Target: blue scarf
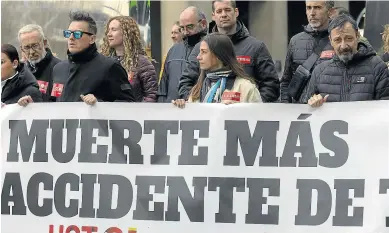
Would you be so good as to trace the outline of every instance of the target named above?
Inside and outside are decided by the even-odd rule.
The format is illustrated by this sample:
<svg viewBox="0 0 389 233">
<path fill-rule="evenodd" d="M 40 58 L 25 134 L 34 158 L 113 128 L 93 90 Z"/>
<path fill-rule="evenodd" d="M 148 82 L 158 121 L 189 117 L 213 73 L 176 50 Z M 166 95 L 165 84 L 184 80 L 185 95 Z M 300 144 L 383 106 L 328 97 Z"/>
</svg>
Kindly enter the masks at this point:
<svg viewBox="0 0 389 233">
<path fill-rule="evenodd" d="M 207 73 L 206 78 L 205 78 L 201 92 L 201 97 L 202 102 L 206 103 L 221 102 L 221 98 L 223 93 L 225 90 L 228 77 L 232 72 L 231 70 L 223 70 L 210 73 Z M 216 94 L 219 89 L 218 97 Z M 216 96 L 217 98 L 215 99 Z"/>
</svg>

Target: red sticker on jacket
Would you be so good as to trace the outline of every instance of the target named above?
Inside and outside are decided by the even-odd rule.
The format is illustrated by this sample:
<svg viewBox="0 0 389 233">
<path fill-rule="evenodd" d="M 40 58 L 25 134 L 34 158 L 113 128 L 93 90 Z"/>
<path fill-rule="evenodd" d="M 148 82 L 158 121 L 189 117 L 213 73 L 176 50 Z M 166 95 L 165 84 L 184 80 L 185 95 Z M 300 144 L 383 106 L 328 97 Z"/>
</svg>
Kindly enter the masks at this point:
<svg viewBox="0 0 389 233">
<path fill-rule="evenodd" d="M 325 50 L 327 51 L 322 51 L 322 54 L 321 52 L 320 58 L 329 58 L 329 59 L 333 57 L 335 54 L 336 53 L 332 50 Z"/>
<path fill-rule="evenodd" d="M 240 102 L 241 94 L 240 92 L 235 92 L 229 91 L 231 92 L 225 91 L 222 96 L 222 100 L 229 100 L 233 101 Z"/>
<path fill-rule="evenodd" d="M 251 57 L 249 56 L 237 56 L 237 59 L 239 63 L 244 64 L 251 64 Z"/>
<path fill-rule="evenodd" d="M 55 83 L 54 82 L 52 91 L 51 96 L 58 97 L 60 97 L 62 95 L 63 87 L 64 85 L 59 83 Z"/>
<path fill-rule="evenodd" d="M 132 84 L 134 76 L 134 72 L 130 72 L 129 76 L 128 77 L 129 82 Z"/>
<path fill-rule="evenodd" d="M 39 80 L 37 80 L 39 87 L 40 92 L 44 94 L 46 94 L 48 86 L 49 83 L 45 81 Z"/>
</svg>

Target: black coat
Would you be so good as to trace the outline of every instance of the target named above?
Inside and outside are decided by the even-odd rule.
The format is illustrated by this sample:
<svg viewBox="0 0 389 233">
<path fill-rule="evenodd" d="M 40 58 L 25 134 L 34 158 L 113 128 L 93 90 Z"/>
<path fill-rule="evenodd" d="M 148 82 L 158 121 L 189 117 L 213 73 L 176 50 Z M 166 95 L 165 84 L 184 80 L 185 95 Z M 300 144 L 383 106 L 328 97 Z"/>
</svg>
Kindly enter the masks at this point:
<svg viewBox="0 0 389 233">
<path fill-rule="evenodd" d="M 233 43 L 235 52 L 239 62 L 241 62 L 246 73 L 255 80 L 262 98 L 263 102 L 273 102 L 278 100 L 280 89 L 279 81 L 273 60 L 264 42 L 258 40 L 250 35 L 247 29 L 242 22 L 237 21 L 237 29 L 235 34 L 229 36 Z M 199 50 L 200 44 L 199 42 L 192 51 L 189 57 L 189 61 L 182 75 L 179 85 L 179 92 L 180 98 L 187 99 L 190 91 L 197 81 L 200 73 L 199 63 L 196 57 L 198 56 L 200 49 Z M 210 26 L 210 30 L 213 32 L 217 32 L 217 27 L 213 22 Z"/>
<path fill-rule="evenodd" d="M 40 91 L 42 92 L 43 102 L 55 102 L 55 98 L 51 97 L 52 88 L 53 84 L 53 69 L 55 65 L 61 61 L 57 58 L 53 56 L 51 51 L 50 49 L 46 49 L 46 55 L 43 59 L 43 60 L 38 63 L 34 66 L 32 66 L 28 61 L 27 63 L 28 67 L 33 74 L 37 80 L 39 85 Z"/>
<path fill-rule="evenodd" d="M 54 67 L 53 74 L 53 90 L 51 94 L 53 97 L 57 97 L 57 102 L 77 102 L 82 101 L 79 95 L 93 94 L 99 101 L 110 102 L 118 101 L 125 102 L 134 102 L 134 96 L 132 92 L 131 85 L 128 80 L 126 72 L 119 62 L 114 59 L 98 53 L 95 43 L 90 46 L 90 47 L 83 51 L 75 54 L 68 53 L 68 60 L 60 62 Z"/>
<path fill-rule="evenodd" d="M 332 59 L 324 62 L 317 66 L 313 72 L 307 92 L 305 96 L 304 103 L 306 103 L 313 94 L 321 94 L 323 97 L 328 94 L 328 102 L 336 102 L 359 101 L 389 99 L 389 71 L 386 65 L 370 45 L 363 42 L 359 42 L 358 47 L 358 52 L 354 55 L 352 60 L 346 65 L 336 56 Z"/>
<path fill-rule="evenodd" d="M 388 53 L 384 53 L 381 57 L 384 62 L 388 63 L 389 61 L 389 51 Z"/>
<path fill-rule="evenodd" d="M 40 90 L 39 92 L 39 87 L 36 80 L 34 76 L 24 64 L 21 64 L 18 70 L 19 70 L 17 75 L 11 79 L 6 81 L 6 82 L 2 89 L 1 98 L 1 102 L 7 104 L 12 104 L 17 103 L 20 98 L 28 95 L 32 98 L 34 102 L 42 102 L 42 96 Z"/>
<path fill-rule="evenodd" d="M 304 27 L 304 31 L 293 36 L 289 43 L 287 54 L 285 62 L 285 66 L 283 75 L 281 79 L 281 102 L 287 103 L 291 103 L 292 99 L 288 92 L 288 87 L 293 76 L 298 66 L 303 64 L 311 55 L 317 45 L 316 41 L 323 40 L 323 44 L 325 43 L 323 56 L 320 57 L 312 68 L 311 71 L 319 64 L 326 60 L 330 60 L 334 54 L 334 52 L 329 40 L 329 34 L 327 29 L 322 31 L 315 31 L 309 26 Z M 308 85 L 304 88 L 306 89 Z"/>
</svg>

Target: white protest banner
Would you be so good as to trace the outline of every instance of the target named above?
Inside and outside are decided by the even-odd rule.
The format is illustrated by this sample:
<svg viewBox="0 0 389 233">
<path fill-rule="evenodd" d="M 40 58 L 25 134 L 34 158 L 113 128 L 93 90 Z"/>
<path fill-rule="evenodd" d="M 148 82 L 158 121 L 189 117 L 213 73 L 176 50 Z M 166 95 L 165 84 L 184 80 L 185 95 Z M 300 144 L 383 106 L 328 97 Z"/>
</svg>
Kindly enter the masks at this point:
<svg viewBox="0 0 389 233">
<path fill-rule="evenodd" d="M 170 233 L 174 232 L 197 233 L 237 233 L 389 233 L 389 102 L 381 102 L 329 103 L 316 110 L 305 105 L 271 104 L 238 104 L 229 106 L 218 104 L 188 104 L 184 110 L 167 104 L 98 103 L 93 107 L 80 103 L 32 104 L 25 108 L 14 105 L 5 107 L 1 117 L 1 156 L 2 160 L 1 233 L 27 232 L 40 233 Z"/>
</svg>

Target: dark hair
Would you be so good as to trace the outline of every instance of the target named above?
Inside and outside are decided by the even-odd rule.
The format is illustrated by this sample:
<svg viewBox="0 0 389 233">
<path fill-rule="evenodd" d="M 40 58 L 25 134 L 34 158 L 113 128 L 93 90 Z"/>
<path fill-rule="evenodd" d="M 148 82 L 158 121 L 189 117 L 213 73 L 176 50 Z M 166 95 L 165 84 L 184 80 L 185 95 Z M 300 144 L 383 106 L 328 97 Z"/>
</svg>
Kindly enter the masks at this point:
<svg viewBox="0 0 389 233">
<path fill-rule="evenodd" d="M 16 60 L 18 61 L 18 68 L 20 62 L 18 52 L 16 48 L 13 45 L 9 44 L 2 44 L 1 47 L 1 53 L 4 53 L 10 60 L 12 62 Z"/>
<path fill-rule="evenodd" d="M 97 33 L 97 28 L 96 21 L 91 17 L 89 13 L 82 11 L 77 11 L 75 12 L 70 12 L 69 19 L 70 17 L 70 23 L 74 21 L 83 21 L 88 23 L 88 32 L 93 34 L 96 35 Z"/>
<path fill-rule="evenodd" d="M 349 12 L 346 8 L 342 7 L 334 7 L 334 11 L 335 9 L 338 13 L 338 15 L 344 14 L 349 15 L 351 14 Z"/>
<path fill-rule="evenodd" d="M 328 32 L 331 33 L 332 30 L 336 28 L 343 28 L 344 26 L 347 22 L 350 23 L 357 33 L 358 31 L 358 27 L 356 21 L 349 15 L 345 14 L 341 14 L 339 15 L 333 19 L 331 21 L 328 28 Z"/>
<path fill-rule="evenodd" d="M 334 7 L 335 3 L 335 1 L 325 1 L 325 6 L 326 4 L 327 9 L 330 9 Z"/>
<path fill-rule="evenodd" d="M 174 25 L 179 26 L 180 26 L 179 21 L 176 21 L 175 20 Z"/>
<path fill-rule="evenodd" d="M 230 2 L 232 8 L 236 8 L 236 1 L 234 0 L 213 0 L 212 3 L 212 12 L 216 11 L 215 10 L 215 8 L 214 3 L 217 2 Z"/>
<path fill-rule="evenodd" d="M 232 73 L 238 77 L 247 79 L 252 81 L 245 72 L 242 66 L 238 61 L 235 53 L 233 44 L 231 40 L 227 35 L 217 32 L 208 34 L 208 35 L 204 37 L 202 41 L 207 43 L 210 51 L 222 62 L 224 66 L 232 70 Z M 200 93 L 205 77 L 205 71 L 202 69 L 197 83 L 192 89 L 190 94 L 193 100 L 196 100 L 200 98 Z"/>
</svg>

